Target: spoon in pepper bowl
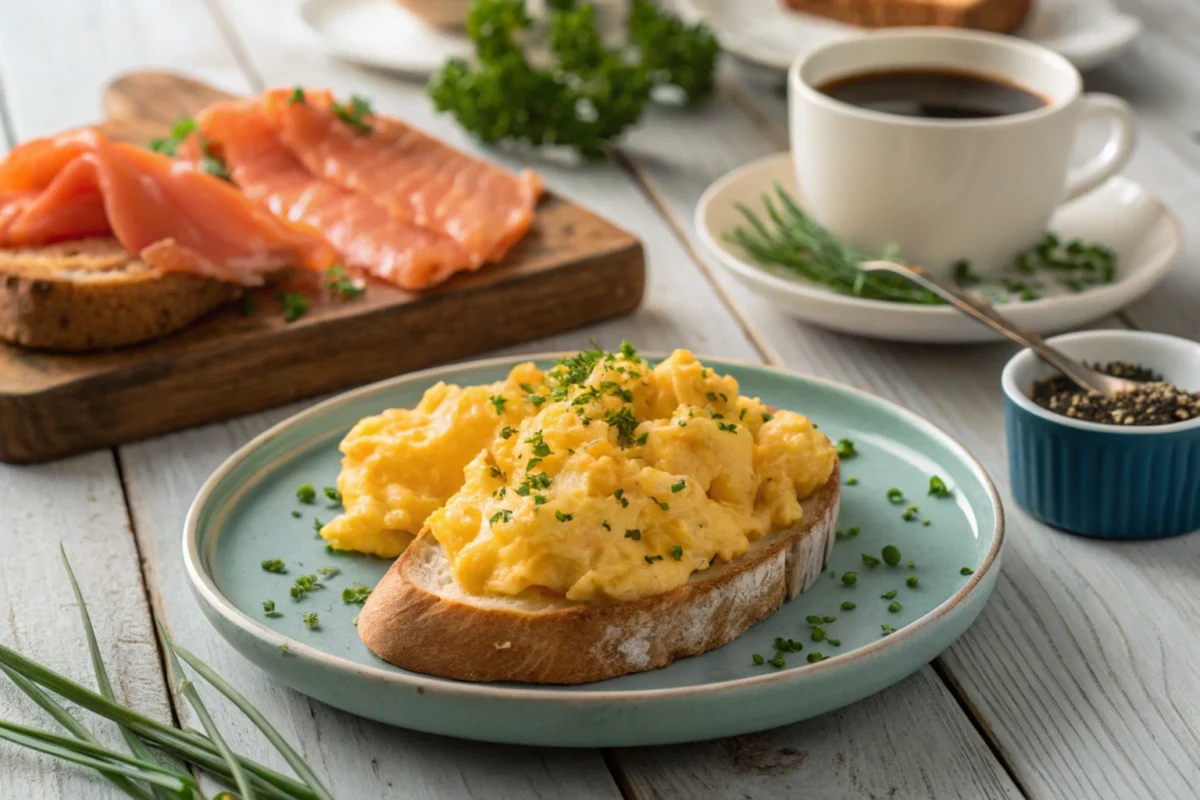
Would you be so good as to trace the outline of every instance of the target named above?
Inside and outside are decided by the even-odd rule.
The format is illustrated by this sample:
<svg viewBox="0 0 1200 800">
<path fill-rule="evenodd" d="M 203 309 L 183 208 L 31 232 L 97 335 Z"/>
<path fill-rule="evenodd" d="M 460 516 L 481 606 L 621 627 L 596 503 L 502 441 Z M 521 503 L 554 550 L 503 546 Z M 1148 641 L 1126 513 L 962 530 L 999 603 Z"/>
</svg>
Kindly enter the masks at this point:
<svg viewBox="0 0 1200 800">
<path fill-rule="evenodd" d="M 1032 350 L 1040 359 L 1053 367 L 1082 389 L 1109 397 L 1118 393 L 1131 391 L 1139 386 L 1139 382 L 1111 376 L 1087 366 L 1046 343 L 1040 335 L 1016 323 L 973 295 L 939 278 L 920 266 L 909 266 L 889 261 L 878 260 L 859 263 L 859 269 L 870 272 L 890 272 L 907 278 L 941 297 L 964 314 L 993 329 L 1007 338 Z"/>
</svg>

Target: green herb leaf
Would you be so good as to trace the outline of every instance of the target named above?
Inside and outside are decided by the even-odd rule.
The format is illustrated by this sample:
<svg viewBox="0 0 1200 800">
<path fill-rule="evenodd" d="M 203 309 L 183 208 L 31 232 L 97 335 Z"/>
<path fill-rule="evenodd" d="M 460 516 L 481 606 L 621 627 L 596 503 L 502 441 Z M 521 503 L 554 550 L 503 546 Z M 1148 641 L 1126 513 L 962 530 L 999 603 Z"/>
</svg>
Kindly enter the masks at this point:
<svg viewBox="0 0 1200 800">
<path fill-rule="evenodd" d="M 837 442 L 836 448 L 839 459 L 847 459 L 852 458 L 857 455 L 854 443 L 848 439 L 842 439 Z"/>
<path fill-rule="evenodd" d="M 299 292 L 287 291 L 279 295 L 280 304 L 285 322 L 291 323 L 302 317 L 309 310 L 309 299 Z"/>
<path fill-rule="evenodd" d="M 314 503 L 316 498 L 316 493 L 315 489 L 311 483 L 307 483 L 300 486 L 296 491 L 297 498 L 301 503 L 310 504 Z"/>
<path fill-rule="evenodd" d="M 947 498 L 951 496 L 951 493 L 943 479 L 936 475 L 932 475 L 930 479 L 929 489 L 928 494 L 939 498 Z"/>
<path fill-rule="evenodd" d="M 261 567 L 264 571 L 281 574 L 286 573 L 286 569 L 283 561 L 279 559 L 269 559 L 261 561 Z"/>
<path fill-rule="evenodd" d="M 883 548 L 881 552 L 884 562 L 891 566 L 895 566 L 899 564 L 902 558 L 901 553 L 898 548 L 893 545 L 888 545 Z"/>
<path fill-rule="evenodd" d="M 355 604 L 362 605 L 368 598 L 372 592 L 371 588 L 358 583 L 355 583 L 343 589 L 341 597 L 344 604 Z"/>
<path fill-rule="evenodd" d="M 306 628 L 310 629 L 315 629 L 320 626 L 319 617 L 316 612 L 305 612 L 302 616 L 302 620 Z"/>
</svg>

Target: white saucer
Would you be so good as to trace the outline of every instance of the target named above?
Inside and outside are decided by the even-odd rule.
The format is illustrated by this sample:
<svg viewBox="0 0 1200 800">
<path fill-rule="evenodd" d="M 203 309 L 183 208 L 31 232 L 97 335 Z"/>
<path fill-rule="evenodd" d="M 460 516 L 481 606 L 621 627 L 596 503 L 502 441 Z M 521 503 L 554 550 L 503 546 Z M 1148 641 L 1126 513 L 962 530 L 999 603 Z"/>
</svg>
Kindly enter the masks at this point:
<svg viewBox="0 0 1200 800">
<path fill-rule="evenodd" d="M 785 71 L 798 55 L 827 41 L 860 32 L 864 29 L 813 15 L 788 11 L 776 0 L 678 0 L 679 7 L 691 17 L 702 19 L 712 27 L 724 49 L 750 62 Z M 1081 69 L 1096 67 L 1118 55 L 1135 39 L 1142 25 L 1136 17 L 1120 13 L 1110 0 L 1037 0 L 1030 18 L 1017 34 L 1060 53 Z"/>
<path fill-rule="evenodd" d="M 705 191 L 696 208 L 695 225 L 699 238 L 733 277 L 789 314 L 816 325 L 851 334 L 901 341 L 939 343 L 966 343 L 997 340 L 999 336 L 948 306 L 917 305 L 865 299 L 839 294 L 777 268 L 754 262 L 739 246 L 723 241 L 722 234 L 745 222 L 734 206 L 739 202 L 756 211 L 762 209 L 761 194 L 772 193 L 776 182 L 796 197 L 796 182 L 790 154 L 784 153 L 756 160 L 723 176 Z M 1058 209 L 1047 228 L 1065 240 L 1076 239 L 1103 244 L 1115 251 L 1117 262 L 1116 282 L 1086 291 L 1049 296 L 1035 301 L 1005 304 L 1001 310 L 1018 323 L 1044 335 L 1072 329 L 1116 312 L 1143 296 L 1165 276 L 1181 246 L 1180 224 L 1171 212 L 1137 183 L 1123 176 L 1114 177 L 1096 190 Z"/>
<path fill-rule="evenodd" d="M 395 0 L 304 0 L 299 9 L 299 17 L 312 41 L 332 56 L 363 65 L 419 77 L 426 77 L 439 68 L 450 56 L 471 57 L 474 48 L 464 35 L 440 30 L 427 24 L 407 11 Z"/>
</svg>

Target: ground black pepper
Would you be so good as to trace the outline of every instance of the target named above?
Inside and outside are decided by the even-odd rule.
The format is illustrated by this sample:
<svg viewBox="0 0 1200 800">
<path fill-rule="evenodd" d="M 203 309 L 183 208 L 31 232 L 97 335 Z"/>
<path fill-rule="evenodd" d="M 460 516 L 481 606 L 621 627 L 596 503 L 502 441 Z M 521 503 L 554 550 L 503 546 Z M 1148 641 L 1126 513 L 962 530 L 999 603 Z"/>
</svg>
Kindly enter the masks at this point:
<svg viewBox="0 0 1200 800">
<path fill-rule="evenodd" d="M 1200 392 L 1193 393 L 1164 382 L 1163 376 L 1146 367 L 1126 362 L 1113 362 L 1108 364 L 1091 364 L 1094 368 L 1111 375 L 1145 383 L 1137 389 L 1108 397 L 1085 391 L 1061 375 L 1035 381 L 1031 389 L 1031 399 L 1043 408 L 1077 419 L 1111 425 L 1162 425 L 1200 418 Z"/>
</svg>

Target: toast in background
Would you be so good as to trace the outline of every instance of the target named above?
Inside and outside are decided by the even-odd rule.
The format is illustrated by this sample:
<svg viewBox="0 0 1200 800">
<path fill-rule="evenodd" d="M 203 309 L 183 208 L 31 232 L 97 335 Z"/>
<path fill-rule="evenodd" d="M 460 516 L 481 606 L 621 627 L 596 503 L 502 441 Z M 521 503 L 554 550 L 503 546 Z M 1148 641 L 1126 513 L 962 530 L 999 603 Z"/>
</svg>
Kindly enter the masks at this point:
<svg viewBox="0 0 1200 800">
<path fill-rule="evenodd" d="M 112 348 L 142 342 L 176 332 L 223 303 L 238 297 L 242 290 L 236 285 L 185 273 L 161 273 L 128 252 L 113 238 L 88 238 L 35 247 L 0 248 L 0 339 L 25 347 L 59 351 L 88 351 Z"/>
<path fill-rule="evenodd" d="M 785 6 L 793 10 L 819 15 L 847 23 L 871 28 L 924 25 L 975 29 L 1008 34 L 1018 29 L 1028 17 L 1033 0 L 781 0 Z"/>
</svg>

